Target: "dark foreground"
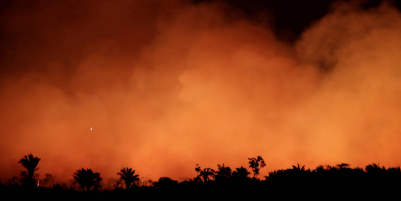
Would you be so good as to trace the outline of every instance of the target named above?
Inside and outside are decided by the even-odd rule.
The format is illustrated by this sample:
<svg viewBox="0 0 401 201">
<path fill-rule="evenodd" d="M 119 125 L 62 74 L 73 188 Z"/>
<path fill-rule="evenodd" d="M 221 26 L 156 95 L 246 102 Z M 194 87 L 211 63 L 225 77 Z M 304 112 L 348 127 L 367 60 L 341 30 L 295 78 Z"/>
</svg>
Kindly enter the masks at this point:
<svg viewBox="0 0 401 201">
<path fill-rule="evenodd" d="M 86 192 L 71 190 L 73 189 L 58 190 L 41 187 L 37 188 L 29 188 L 21 187 L 10 189 L 3 186 L 1 192 L 2 200 L 31 200 L 35 199 L 44 200 L 226 200 L 231 199 L 235 200 L 239 199 L 254 200 L 283 200 L 296 199 L 323 200 L 331 200 L 335 199 L 342 200 L 359 200 L 363 199 L 372 200 L 372 198 L 383 200 L 397 200 L 401 199 L 400 180 L 394 181 L 396 183 L 382 183 L 378 180 L 374 181 L 361 181 L 356 183 L 338 182 L 329 183 L 324 181 L 313 183 L 302 180 L 296 181 L 294 180 L 289 183 L 282 183 L 270 184 L 265 181 L 252 180 L 241 184 L 227 183 L 219 185 L 212 181 L 198 184 L 190 183 L 181 183 L 175 186 L 164 187 L 157 189 L 153 187 L 136 187 L 129 190 L 117 189 L 110 191 L 92 191 Z"/>
<path fill-rule="evenodd" d="M 232 173 L 230 168 L 224 166 L 219 166 L 219 171 L 209 171 L 210 167 L 203 170 L 198 167 L 194 169 L 199 173 L 197 177 L 188 181 L 178 182 L 164 176 L 149 186 L 138 187 L 134 186 L 127 189 L 118 188 L 111 190 L 102 189 L 102 185 L 92 186 L 83 189 L 67 187 L 58 185 L 50 188 L 36 187 L 33 180 L 23 180 L 29 183 L 0 185 L 1 200 L 117 200 L 253 200 L 288 200 L 297 199 L 320 200 L 401 200 L 401 167 L 384 168 L 374 164 L 366 166 L 365 170 L 361 168 L 349 168 L 349 164 L 342 163 L 335 166 L 319 166 L 314 170 L 306 169 L 298 165 L 289 169 L 270 172 L 263 180 L 258 179 L 255 172 L 253 178 L 248 177 L 250 173 L 242 166 Z"/>
</svg>

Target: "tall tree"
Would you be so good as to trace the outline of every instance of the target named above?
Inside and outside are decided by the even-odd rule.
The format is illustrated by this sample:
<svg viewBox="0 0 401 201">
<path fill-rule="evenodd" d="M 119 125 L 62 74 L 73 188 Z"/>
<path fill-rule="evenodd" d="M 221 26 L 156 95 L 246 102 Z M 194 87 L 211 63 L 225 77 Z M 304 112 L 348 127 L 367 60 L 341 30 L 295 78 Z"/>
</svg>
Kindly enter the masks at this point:
<svg viewBox="0 0 401 201">
<path fill-rule="evenodd" d="M 100 174 L 98 173 L 93 172 L 90 168 L 86 170 L 82 168 L 81 170 L 77 170 L 74 174 L 73 176 L 76 183 L 77 182 L 81 187 L 84 192 L 86 187 L 86 191 L 89 191 L 91 187 L 96 185 L 99 184 L 102 179 L 100 178 Z"/>
<path fill-rule="evenodd" d="M 249 158 L 248 157 L 249 161 L 250 166 L 248 167 L 252 168 L 252 170 L 254 174 L 254 178 L 256 178 L 256 175 L 259 175 L 260 168 L 262 168 L 266 166 L 266 165 L 262 157 L 260 156 L 259 156 L 255 158 Z"/>
<path fill-rule="evenodd" d="M 41 159 L 33 156 L 31 153 L 30 155 L 26 156 L 25 156 L 17 163 L 21 163 L 23 166 L 23 167 L 27 169 L 27 171 L 21 171 L 21 173 L 22 181 L 26 184 L 27 184 L 31 186 L 35 186 L 35 181 L 37 180 L 33 177 L 38 176 L 34 174 L 39 168 L 37 167 L 38 163 Z"/>
<path fill-rule="evenodd" d="M 134 181 L 138 181 L 139 179 L 139 175 L 135 175 L 135 170 L 132 170 L 132 168 L 125 167 L 127 168 L 122 168 L 119 173 L 116 174 L 121 176 L 120 177 L 120 178 L 125 181 L 126 187 L 128 189 L 130 189 L 131 188 Z"/>
</svg>

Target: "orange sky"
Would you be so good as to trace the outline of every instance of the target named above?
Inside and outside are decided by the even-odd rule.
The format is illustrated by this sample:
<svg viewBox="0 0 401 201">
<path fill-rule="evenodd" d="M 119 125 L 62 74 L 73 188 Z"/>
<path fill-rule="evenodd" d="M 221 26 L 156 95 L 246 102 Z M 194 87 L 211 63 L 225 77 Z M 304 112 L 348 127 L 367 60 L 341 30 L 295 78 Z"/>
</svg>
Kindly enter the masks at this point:
<svg viewBox="0 0 401 201">
<path fill-rule="evenodd" d="M 72 179 L 73 172 L 82 168 L 90 168 L 105 178 L 116 177 L 121 167 L 133 167 L 138 175 L 156 180 L 163 175 L 178 180 L 196 177 L 195 165 L 217 169 L 217 164 L 225 164 L 233 169 L 242 165 L 247 167 L 248 157 L 263 156 L 267 166 L 262 169 L 260 178 L 273 170 L 288 168 L 298 163 L 312 169 L 321 164 L 349 163 L 353 167 L 377 163 L 389 167 L 400 165 L 401 97 L 401 14 L 389 4 L 367 10 L 360 9 L 357 4 L 334 4 L 330 13 L 306 29 L 294 45 L 276 39 L 273 31 L 258 22 L 246 20 L 239 12 L 222 3 L 192 5 L 183 1 L 122 1 L 118 4 L 96 1 L 46 2 L 31 6 L 13 7 L 3 13 L 1 20 L 2 33 L 7 39 L 1 47 L 0 114 L 0 177 L 2 181 L 17 175 L 24 169 L 18 162 L 23 156 L 31 153 L 41 159 L 38 172 L 42 179 L 47 172 L 62 180 Z"/>
</svg>

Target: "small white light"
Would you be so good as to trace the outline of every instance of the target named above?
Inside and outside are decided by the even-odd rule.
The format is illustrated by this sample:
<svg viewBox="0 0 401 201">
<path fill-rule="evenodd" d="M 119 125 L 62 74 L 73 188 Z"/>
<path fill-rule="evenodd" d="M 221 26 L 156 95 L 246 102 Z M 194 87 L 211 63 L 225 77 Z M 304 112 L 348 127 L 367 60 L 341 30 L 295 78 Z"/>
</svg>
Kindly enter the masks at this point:
<svg viewBox="0 0 401 201">
<path fill-rule="evenodd" d="M 92 126 L 91 129 L 89 130 L 92 130 Z"/>
</svg>

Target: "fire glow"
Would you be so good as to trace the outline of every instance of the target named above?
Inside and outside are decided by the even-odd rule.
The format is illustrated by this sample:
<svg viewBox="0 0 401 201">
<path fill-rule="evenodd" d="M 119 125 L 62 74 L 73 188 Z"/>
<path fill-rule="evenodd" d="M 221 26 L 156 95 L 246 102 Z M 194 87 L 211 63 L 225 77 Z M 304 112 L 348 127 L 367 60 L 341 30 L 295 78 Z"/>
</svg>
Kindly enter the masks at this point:
<svg viewBox="0 0 401 201">
<path fill-rule="evenodd" d="M 1 46 L 0 110 L 0 129 L 1 178 L 19 174 L 20 168 L 17 161 L 28 152 L 41 158 L 39 174 L 51 173 L 62 179 L 70 179 L 75 170 L 85 167 L 94 169 L 105 177 L 114 177 L 121 167 L 133 167 L 139 175 L 154 179 L 164 176 L 179 180 L 196 176 L 195 164 L 213 168 L 223 163 L 233 168 L 247 165 L 247 157 L 261 155 L 267 163 L 261 174 L 300 163 L 312 168 L 322 164 L 348 163 L 354 166 L 361 166 L 375 162 L 388 166 L 398 166 L 401 162 L 398 156 L 400 152 L 401 78 L 401 13 L 389 4 L 384 3 L 377 7 L 365 10 L 354 4 L 336 3 L 328 14 L 305 30 L 294 45 L 278 40 L 271 29 L 234 13 L 228 5 L 220 2 L 192 4 L 185 1 L 146 1 L 136 0 L 115 4 L 105 1 L 94 4 L 79 1 L 62 5 L 57 1 L 44 5 L 39 3 L 30 9 L 19 9 L 18 4 L 1 14 L 2 37 L 7 39 Z"/>
</svg>

